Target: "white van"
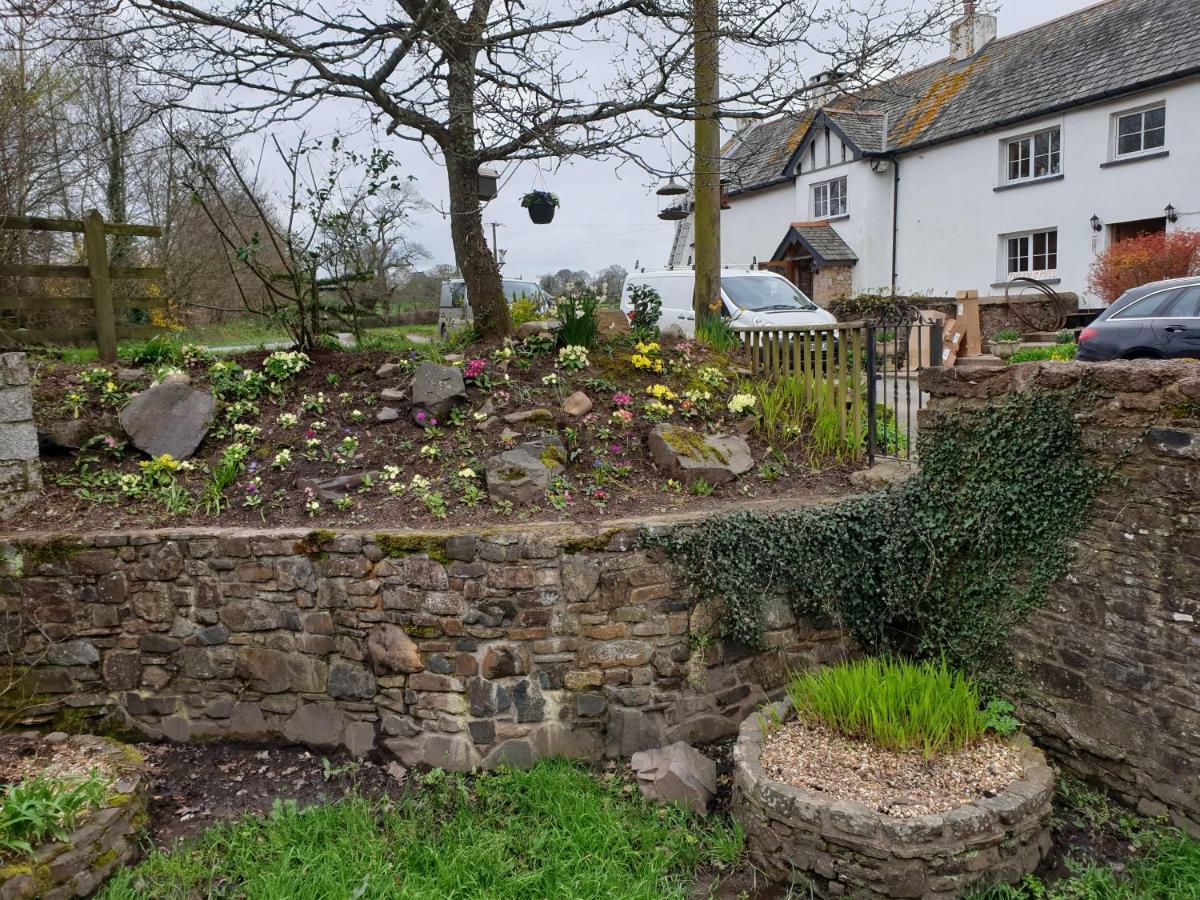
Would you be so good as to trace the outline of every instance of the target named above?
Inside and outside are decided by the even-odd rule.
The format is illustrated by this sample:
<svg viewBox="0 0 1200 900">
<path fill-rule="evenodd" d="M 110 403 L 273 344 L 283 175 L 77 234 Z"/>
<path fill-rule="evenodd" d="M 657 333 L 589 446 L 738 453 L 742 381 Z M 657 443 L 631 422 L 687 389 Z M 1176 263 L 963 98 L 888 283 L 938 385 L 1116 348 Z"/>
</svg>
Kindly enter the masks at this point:
<svg viewBox="0 0 1200 900">
<path fill-rule="evenodd" d="M 721 274 L 722 312 L 733 330 L 767 326 L 819 325 L 837 322 L 834 316 L 814 303 L 789 281 L 776 273 L 753 269 L 723 268 Z M 621 297 L 621 308 L 627 315 L 632 312 L 631 289 L 636 285 L 645 285 L 656 290 L 663 301 L 659 326 L 661 331 L 674 324 L 679 326 L 687 337 L 694 337 L 695 319 L 693 306 L 694 270 L 689 267 L 652 270 L 637 270 L 626 277 Z"/>
</svg>

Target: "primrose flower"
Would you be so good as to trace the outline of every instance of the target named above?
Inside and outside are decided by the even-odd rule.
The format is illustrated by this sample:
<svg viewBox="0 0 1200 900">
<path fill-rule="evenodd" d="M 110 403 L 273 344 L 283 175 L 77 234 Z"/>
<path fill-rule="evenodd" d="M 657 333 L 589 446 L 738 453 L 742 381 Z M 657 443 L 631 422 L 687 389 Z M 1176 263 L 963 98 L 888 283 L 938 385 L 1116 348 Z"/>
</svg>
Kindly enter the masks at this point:
<svg viewBox="0 0 1200 900">
<path fill-rule="evenodd" d="M 626 392 L 619 392 L 613 395 L 612 400 L 613 404 L 620 408 L 627 408 L 631 406 L 633 402 L 632 396 Z"/>
<path fill-rule="evenodd" d="M 752 394 L 736 394 L 729 400 L 728 407 L 730 413 L 737 415 L 748 411 L 754 408 L 756 404 L 756 397 Z"/>
<path fill-rule="evenodd" d="M 458 477 L 465 479 L 473 479 L 477 477 L 475 470 L 469 467 L 465 467 L 457 472 Z"/>
</svg>

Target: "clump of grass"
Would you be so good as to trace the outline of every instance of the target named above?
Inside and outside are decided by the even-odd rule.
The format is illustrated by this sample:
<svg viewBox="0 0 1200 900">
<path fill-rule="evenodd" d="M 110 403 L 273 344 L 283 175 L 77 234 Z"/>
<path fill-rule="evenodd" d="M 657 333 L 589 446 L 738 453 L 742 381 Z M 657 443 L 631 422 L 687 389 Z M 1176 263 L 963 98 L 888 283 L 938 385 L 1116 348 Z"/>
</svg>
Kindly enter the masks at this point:
<svg viewBox="0 0 1200 900">
<path fill-rule="evenodd" d="M 695 333 L 696 342 L 706 345 L 718 353 L 729 353 L 736 349 L 739 343 L 738 338 L 725 318 L 719 315 L 707 315 L 697 319 Z"/>
<path fill-rule="evenodd" d="M 885 749 L 901 752 L 920 749 L 926 756 L 953 751 L 979 740 L 985 729 L 978 691 L 970 680 L 941 661 L 912 662 L 888 657 L 871 657 L 794 675 L 786 690 L 799 716 L 822 724 L 849 737 L 868 740 Z"/>
<path fill-rule="evenodd" d="M 1065 361 L 1074 359 L 1077 351 L 1077 344 L 1073 341 L 1065 343 L 1059 342 L 1052 346 L 1022 348 L 1010 356 L 1008 360 L 1009 364 L 1032 361 Z"/>
<path fill-rule="evenodd" d="M 24 780 L 5 787 L 0 808 L 0 851 L 10 854 L 31 852 L 34 848 L 48 839 L 65 840 L 82 814 L 98 807 L 106 795 L 110 781 L 94 770 L 86 777 L 62 777 L 40 776 Z"/>
<path fill-rule="evenodd" d="M 705 863 L 731 865 L 741 853 L 742 835 L 738 827 L 706 822 L 679 808 L 651 806 L 636 795 L 626 794 L 618 778 L 597 779 L 573 763 L 554 759 L 525 772 L 503 771 L 471 779 L 434 770 L 423 777 L 423 787 L 394 804 L 357 797 L 300 811 L 293 802 L 278 805 L 272 815 L 214 827 L 172 852 L 153 851 L 140 866 L 117 873 L 103 897 L 166 900 L 211 896 L 282 897 L 299 900 L 335 897 L 441 898 L 452 897 L 522 898 L 686 898 L 697 867 Z"/>
</svg>

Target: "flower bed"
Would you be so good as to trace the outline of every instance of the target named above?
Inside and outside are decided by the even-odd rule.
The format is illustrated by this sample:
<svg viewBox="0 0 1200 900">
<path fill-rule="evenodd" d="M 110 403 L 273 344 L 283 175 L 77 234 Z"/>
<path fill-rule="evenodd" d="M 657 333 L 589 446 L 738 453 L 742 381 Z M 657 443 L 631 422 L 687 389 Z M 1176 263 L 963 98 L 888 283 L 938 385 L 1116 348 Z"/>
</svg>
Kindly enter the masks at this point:
<svg viewBox="0 0 1200 900">
<path fill-rule="evenodd" d="M 0 770 L 6 785 L 6 806 L 18 803 L 14 795 L 22 785 L 39 778 L 47 788 L 39 805 L 26 798 L 20 810 L 5 810 L 3 839 L 9 847 L 0 863 L 0 896 L 8 900 L 37 897 L 46 900 L 89 895 L 114 869 L 131 861 L 139 850 L 133 838 L 145 821 L 146 780 L 142 755 L 132 748 L 106 738 L 57 734 L 45 737 L 33 733 L 0 737 Z M 87 781 L 98 784 L 96 803 L 86 803 L 68 817 L 62 818 L 62 794 Z M 35 814 L 45 818 L 45 837 L 27 850 L 17 846 Z"/>
<path fill-rule="evenodd" d="M 637 516 L 711 504 L 714 498 L 787 497 L 845 484 L 847 467 L 811 451 L 804 422 L 783 433 L 751 418 L 757 410 L 731 360 L 689 341 L 640 344 L 627 336 L 584 348 L 556 346 L 549 335 L 534 335 L 512 346 L 470 346 L 461 354 L 443 356 L 437 346 L 406 356 L 385 352 L 250 353 L 218 361 L 201 348 L 187 347 L 170 363 L 133 370 L 43 362 L 35 367 L 35 414 L 44 448 L 45 495 L 20 525 L 31 528 L 221 523 L 237 525 L 430 525 L 528 519 Z M 116 419 L 132 398 L 163 382 L 181 382 L 195 391 L 200 406 L 216 398 L 213 422 L 191 459 L 141 453 Z M 746 442 L 756 468 L 722 484 L 656 468 L 647 444 L 650 432 L 663 422 L 707 436 L 731 435 Z M 546 478 L 516 500 L 488 489 L 489 460 L 540 441 L 535 457 L 555 456 Z M 464 389 L 441 411 L 413 404 L 414 375 L 429 360 L 455 367 Z"/>
<path fill-rule="evenodd" d="M 764 747 L 768 740 L 769 723 L 794 721 L 791 701 L 784 701 L 743 721 L 734 751 L 734 815 L 744 827 L 752 859 L 775 880 L 810 881 L 820 894 L 899 898 L 953 898 L 972 885 L 1016 881 L 1034 869 L 1050 847 L 1049 820 L 1054 783 L 1041 753 L 1022 737 L 1009 744 L 1022 773 L 992 796 L 982 796 L 943 812 L 905 816 L 893 815 L 833 793 L 799 787 L 771 777 L 763 767 Z M 845 773 L 829 772 L 831 786 Z"/>
</svg>

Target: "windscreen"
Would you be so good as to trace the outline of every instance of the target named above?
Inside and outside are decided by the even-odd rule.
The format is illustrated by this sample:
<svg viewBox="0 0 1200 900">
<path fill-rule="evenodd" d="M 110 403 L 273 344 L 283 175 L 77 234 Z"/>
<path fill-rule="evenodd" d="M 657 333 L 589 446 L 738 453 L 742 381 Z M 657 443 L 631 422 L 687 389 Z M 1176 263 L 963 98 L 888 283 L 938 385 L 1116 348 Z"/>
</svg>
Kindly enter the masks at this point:
<svg viewBox="0 0 1200 900">
<path fill-rule="evenodd" d="M 721 279 L 722 288 L 730 300 L 739 308 L 756 312 L 778 310 L 812 310 L 817 308 L 809 299 L 787 280 L 781 277 L 723 275 Z"/>
</svg>

